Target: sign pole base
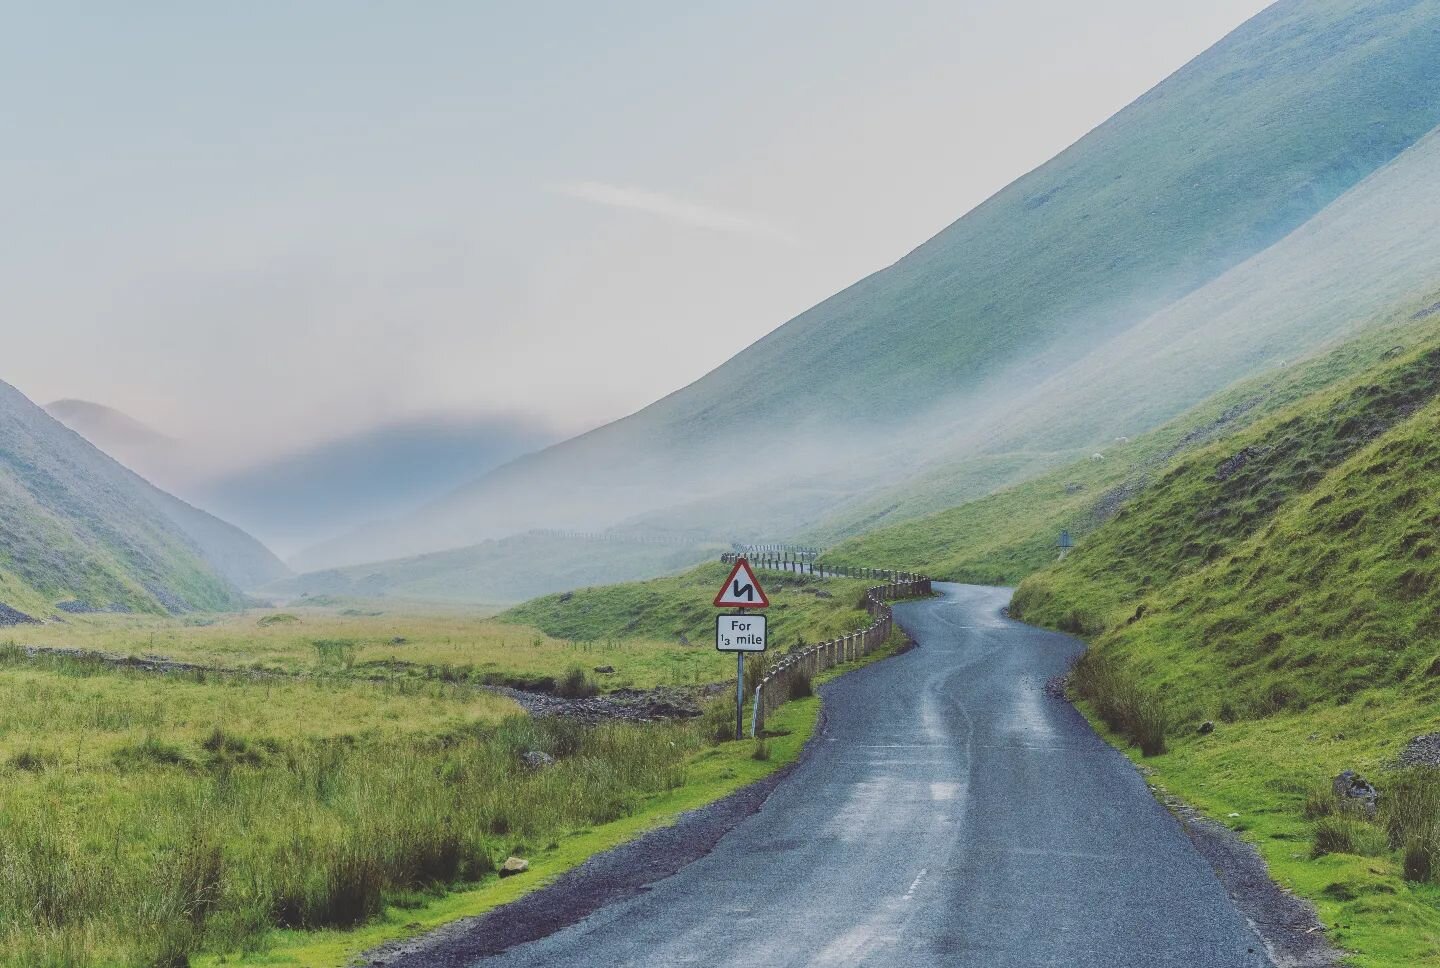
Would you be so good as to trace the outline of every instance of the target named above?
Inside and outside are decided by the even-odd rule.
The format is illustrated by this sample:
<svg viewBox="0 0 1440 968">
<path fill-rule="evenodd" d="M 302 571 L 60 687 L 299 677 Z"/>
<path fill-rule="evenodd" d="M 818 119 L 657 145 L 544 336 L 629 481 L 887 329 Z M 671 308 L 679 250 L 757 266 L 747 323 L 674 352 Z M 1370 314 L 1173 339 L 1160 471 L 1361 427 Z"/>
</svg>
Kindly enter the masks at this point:
<svg viewBox="0 0 1440 968">
<path fill-rule="evenodd" d="M 736 741 L 743 739 L 743 715 L 744 693 L 744 652 L 737 652 L 737 703 L 736 726 Z"/>
</svg>

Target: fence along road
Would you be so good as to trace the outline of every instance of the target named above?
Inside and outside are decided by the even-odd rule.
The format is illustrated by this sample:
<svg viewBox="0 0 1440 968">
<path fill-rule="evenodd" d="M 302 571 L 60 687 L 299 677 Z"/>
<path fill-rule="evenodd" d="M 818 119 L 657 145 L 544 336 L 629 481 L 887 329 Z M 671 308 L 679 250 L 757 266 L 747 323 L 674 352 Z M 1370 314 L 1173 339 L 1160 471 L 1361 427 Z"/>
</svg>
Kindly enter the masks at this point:
<svg viewBox="0 0 1440 968">
<path fill-rule="evenodd" d="M 756 813 L 727 833 L 709 854 L 639 894 L 599 910 L 573 925 L 475 964 L 517 966 L 965 966 L 969 968 L 1256 968 L 1270 965 L 1261 945 L 1174 819 L 1157 803 L 1126 759 L 1100 739 L 1073 708 L 1044 691 L 1046 680 L 1064 671 L 1083 646 L 1074 639 L 1003 618 L 1009 590 L 935 584 L 940 597 L 895 605 L 895 617 L 920 647 L 824 685 L 826 719 L 808 755 Z"/>
<path fill-rule="evenodd" d="M 834 577 L 880 579 L 885 583 L 868 588 L 865 599 L 866 610 L 873 620 L 868 627 L 782 656 L 767 672 L 753 690 L 750 734 L 753 738 L 761 734 L 767 717 L 790 698 L 792 684 L 800 677 L 810 679 L 838 665 L 865 658 L 885 644 L 894 628 L 893 611 L 889 602 L 901 599 L 928 596 L 933 593 L 931 579 L 919 575 L 865 568 L 837 567 L 816 563 L 812 553 L 779 551 L 769 554 L 762 552 L 747 558 L 752 567 Z M 732 565 L 743 554 L 724 554 L 721 561 Z"/>
</svg>

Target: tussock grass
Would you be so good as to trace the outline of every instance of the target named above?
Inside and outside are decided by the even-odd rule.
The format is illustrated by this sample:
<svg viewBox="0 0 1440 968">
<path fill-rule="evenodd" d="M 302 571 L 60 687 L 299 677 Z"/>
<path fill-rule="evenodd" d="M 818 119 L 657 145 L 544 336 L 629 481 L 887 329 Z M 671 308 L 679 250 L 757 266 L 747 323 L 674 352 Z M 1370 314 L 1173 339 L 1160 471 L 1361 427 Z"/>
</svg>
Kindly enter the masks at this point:
<svg viewBox="0 0 1440 968">
<path fill-rule="evenodd" d="M 244 951 L 262 946 L 273 928 L 347 928 L 373 917 L 390 897 L 477 881 L 508 853 L 524 854 L 566 830 L 586 828 L 624 816 L 644 796 L 684 784 L 687 758 L 705 744 L 699 730 L 688 725 L 580 727 L 566 722 L 494 715 L 499 701 L 444 692 L 406 699 L 423 707 L 394 726 L 314 736 L 295 728 L 315 709 L 312 700 L 328 691 L 352 710 L 371 701 L 391 710 L 384 689 L 338 685 L 198 684 L 122 672 L 66 680 L 49 671 L 11 671 L 0 683 L 13 711 L 15 696 L 55 690 L 47 736 L 55 752 L 39 773 L 23 766 L 34 754 L 24 749 L 11 756 L 2 778 L 7 807 L 0 815 L 0 963 L 27 965 L 183 965 L 195 950 Z M 165 699 L 189 689 L 264 706 L 277 733 L 263 741 L 190 719 L 197 706 Z M 147 729 L 166 718 L 164 727 L 133 740 L 137 727 L 117 720 L 107 736 L 93 734 L 86 695 L 108 695 L 118 704 L 144 697 Z M 532 749 L 556 757 L 553 766 L 529 770 L 520 757 Z M 470 705 L 485 715 L 456 715 Z M 375 721 L 361 712 L 351 723 Z"/>
<path fill-rule="evenodd" d="M 1093 703 L 1098 714 L 1109 726 L 1148 756 L 1160 755 L 1166 751 L 1166 735 L 1170 722 L 1167 706 L 1159 694 L 1145 685 L 1140 678 L 1115 657 L 1104 653 L 1088 651 L 1075 663 L 1071 679 L 1072 687 L 1080 696 Z"/>
</svg>

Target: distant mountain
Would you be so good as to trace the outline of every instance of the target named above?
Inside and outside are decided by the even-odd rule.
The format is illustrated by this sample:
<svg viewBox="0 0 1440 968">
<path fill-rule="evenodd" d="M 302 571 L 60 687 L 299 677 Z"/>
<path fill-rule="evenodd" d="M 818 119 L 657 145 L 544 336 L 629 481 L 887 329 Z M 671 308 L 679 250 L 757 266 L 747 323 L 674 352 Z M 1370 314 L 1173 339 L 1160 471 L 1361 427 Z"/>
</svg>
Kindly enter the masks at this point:
<svg viewBox="0 0 1440 968">
<path fill-rule="evenodd" d="M 581 537 L 556 533 L 529 532 L 469 547 L 410 558 L 306 573 L 270 585 L 264 592 L 289 598 L 319 595 L 423 601 L 510 604 L 546 594 L 584 586 L 608 584 L 679 572 L 716 557 L 730 546 L 704 541 L 644 541 L 618 535 L 607 537 Z"/>
<path fill-rule="evenodd" d="M 1154 426 L 1226 384 L 1336 338 L 1364 298 L 1363 284 L 1345 294 L 1350 304 L 1312 328 L 1301 314 L 1272 313 L 1248 322 L 1232 302 L 1265 287 L 1284 254 L 1248 277 L 1241 270 L 1417 144 L 1440 120 L 1440 0 L 1281 0 L 1045 165 L 1015 182 L 904 258 L 798 316 L 700 380 L 623 420 L 502 467 L 418 513 L 347 537 L 307 560 L 364 561 L 452 548 L 531 527 L 600 528 L 641 518 L 658 529 L 697 527 L 741 537 L 799 534 L 833 523 L 833 533 L 854 533 L 880 517 L 919 513 L 1017 481 L 1110 439 L 1121 424 L 1133 432 Z M 930 476 L 938 483 L 925 500 L 879 499 L 895 481 Z M 1186 299 L 1233 272 L 1239 283 L 1206 306 Z M 1375 252 L 1365 271 L 1390 257 L 1411 276 L 1424 269 L 1418 261 L 1389 249 Z M 1330 283 L 1342 282 L 1348 256 L 1341 239 L 1329 248 Z M 1224 338 L 1206 339 L 1209 312 L 1224 316 Z M 1385 203 L 1398 226 L 1408 199 L 1402 191 Z M 1166 361 L 1163 379 L 1148 370 L 1147 351 Z M 1107 386 L 1132 380 L 1112 410 Z M 1410 191 L 1430 189 L 1413 170 Z M 1249 333 L 1238 349 L 1225 341 L 1235 333 Z M 1286 285 L 1302 282 L 1306 272 L 1290 272 Z"/>
<path fill-rule="evenodd" d="M 52 416 L 93 443 L 121 463 L 150 479 L 149 474 L 163 466 L 174 464 L 179 458 L 179 442 L 120 411 L 91 401 L 75 399 L 61 399 L 46 405 L 45 410 Z M 158 482 L 163 486 L 173 486 L 173 482 L 161 475 Z"/>
<path fill-rule="evenodd" d="M 197 502 L 261 536 L 276 547 L 293 551 L 359 526 L 409 512 L 485 472 L 523 454 L 543 448 L 556 440 L 554 433 L 524 418 L 435 416 L 392 423 L 275 458 L 198 484 L 192 492 Z"/>
<path fill-rule="evenodd" d="M 57 421 L 8 384 L 0 383 L 0 597 L 2 622 L 15 621 L 14 612 L 41 619 L 65 610 L 110 609 L 151 611 L 222 610 L 244 606 L 243 590 L 284 576 L 285 567 L 259 543 L 237 529 L 157 489 Z"/>
<path fill-rule="evenodd" d="M 57 419 L 142 476 L 233 522 L 281 551 L 292 552 L 361 526 L 406 513 L 503 463 L 553 443 L 556 434 L 533 421 L 521 417 L 439 415 L 411 418 L 364 430 L 217 474 L 207 469 L 205 455 L 184 440 L 165 435 L 113 408 L 84 400 L 60 400 L 45 408 Z"/>
</svg>

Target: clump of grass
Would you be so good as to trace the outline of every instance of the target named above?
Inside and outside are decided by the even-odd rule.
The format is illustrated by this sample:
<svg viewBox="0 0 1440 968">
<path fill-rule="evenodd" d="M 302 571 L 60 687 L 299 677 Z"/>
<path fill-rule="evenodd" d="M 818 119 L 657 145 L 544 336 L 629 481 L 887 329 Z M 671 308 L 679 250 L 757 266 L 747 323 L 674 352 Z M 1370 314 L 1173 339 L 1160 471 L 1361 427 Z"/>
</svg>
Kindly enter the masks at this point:
<svg viewBox="0 0 1440 968">
<path fill-rule="evenodd" d="M 147 735 L 140 743 L 122 746 L 116 750 L 113 759 L 118 766 L 132 769 L 147 766 L 158 766 L 190 768 L 196 765 L 189 752 L 179 744 L 162 740 L 152 735 Z"/>
<path fill-rule="evenodd" d="M 735 704 L 733 699 L 721 696 L 711 700 L 705 707 L 700 722 L 703 735 L 714 742 L 727 742 L 735 739 Z"/>
<path fill-rule="evenodd" d="M 1380 856 L 1388 851 L 1389 843 L 1384 829 L 1352 810 L 1342 810 L 1319 819 L 1315 827 L 1312 854 L 1318 856 L 1335 853 L 1365 856 Z"/>
<path fill-rule="evenodd" d="M 1162 697 L 1140 683 L 1139 679 L 1117 658 L 1107 653 L 1090 649 L 1075 664 L 1071 679 L 1072 686 L 1080 696 L 1092 702 L 1102 720 L 1148 757 L 1163 754 L 1166 750 L 1166 736 L 1170 722 L 1168 709 Z"/>
<path fill-rule="evenodd" d="M 59 758 L 52 752 L 27 749 L 14 754 L 8 759 L 7 764 L 10 769 L 33 773 L 40 773 L 54 766 Z"/>
<path fill-rule="evenodd" d="M 1382 796 L 1380 802 L 1380 820 L 1384 825 L 1391 846 L 1402 849 L 1406 879 L 1422 883 L 1440 883 L 1440 770 L 1424 766 L 1390 772 L 1382 782 Z"/>
<path fill-rule="evenodd" d="M 566 698 L 587 698 L 598 694 L 599 690 L 589 678 L 582 667 L 576 665 L 569 668 L 557 683 L 555 689 L 557 695 Z"/>
<path fill-rule="evenodd" d="M 264 616 L 257 621 L 257 626 L 264 628 L 273 626 L 299 623 L 301 618 L 291 613 L 276 613 Z"/>
<path fill-rule="evenodd" d="M 317 664 L 322 668 L 348 670 L 353 669 L 358 653 L 358 645 L 351 639 L 319 639 L 312 642 L 317 658 Z"/>
<path fill-rule="evenodd" d="M 754 760 L 762 762 L 770 761 L 771 755 L 767 741 L 762 738 L 756 740 L 754 749 L 750 757 Z"/>
</svg>

